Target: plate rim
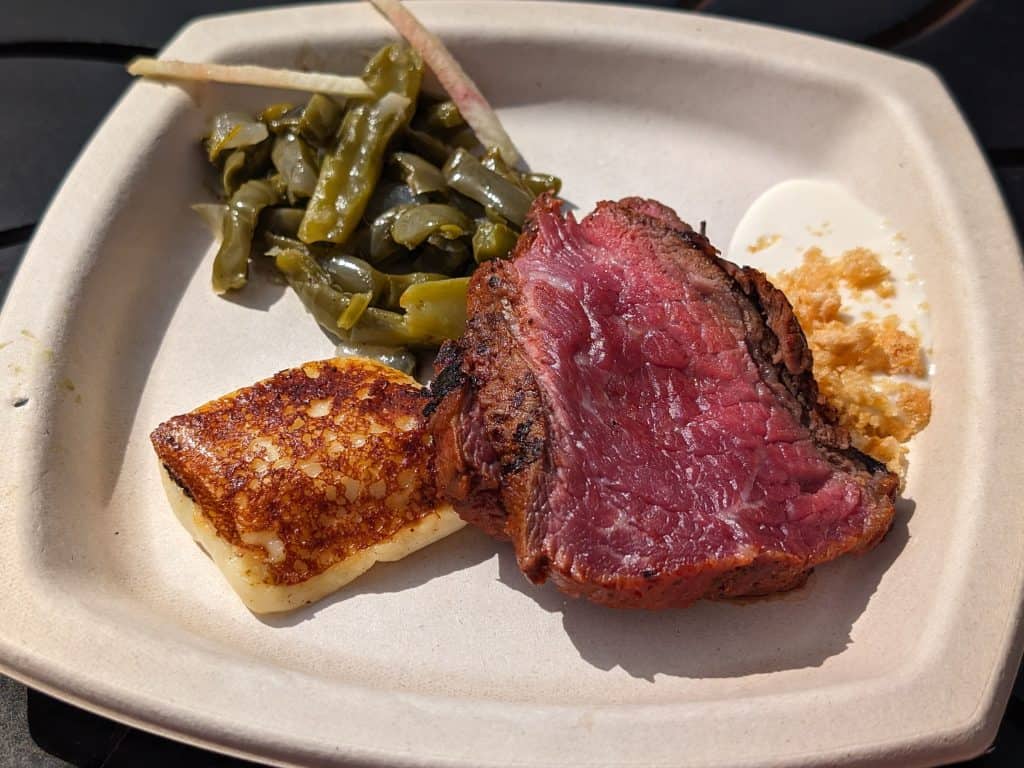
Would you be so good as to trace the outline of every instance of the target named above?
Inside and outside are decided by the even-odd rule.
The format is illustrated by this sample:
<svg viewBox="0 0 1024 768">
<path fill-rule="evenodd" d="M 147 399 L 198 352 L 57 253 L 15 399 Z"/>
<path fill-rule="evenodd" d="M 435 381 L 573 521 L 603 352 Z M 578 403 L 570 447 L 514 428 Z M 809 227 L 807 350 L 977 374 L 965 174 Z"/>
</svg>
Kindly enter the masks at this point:
<svg viewBox="0 0 1024 768">
<path fill-rule="evenodd" d="M 940 79 L 922 65 L 871 50 L 757 24 L 655 9 L 578 3 L 519 2 L 495 4 L 493 15 L 499 19 L 526 15 L 531 4 L 618 39 L 613 20 L 646 18 L 649 27 L 664 35 L 700 27 L 716 33 L 698 43 L 726 49 L 739 47 L 739 40 L 769 48 L 773 65 L 796 66 L 812 58 L 823 62 L 830 76 L 843 76 L 835 62 L 824 63 L 830 56 L 892 75 L 884 85 L 873 84 L 913 121 L 937 121 L 950 131 L 927 142 L 931 150 L 953 147 L 963 154 L 943 169 L 948 176 L 955 164 L 978 188 L 957 201 L 961 210 L 988 209 L 970 221 L 982 222 L 1009 274 L 1001 289 L 1008 298 L 1024 296 L 1019 247 L 1012 224 L 979 148 Z M 192 708 L 177 702 L 161 717 L 152 717 L 161 707 L 140 693 L 95 685 L 96 680 L 56 658 L 33 658 L 28 643 L 0 624 L 0 669 L 14 678 L 90 710 L 139 727 L 222 752 L 282 764 L 292 759 L 329 759 L 330 755 L 271 738 L 225 738 L 230 719 L 212 727 L 195 719 Z M 1022 647 L 1021 596 L 1024 592 L 1024 559 L 1018 558 L 1018 568 L 1011 578 L 1016 610 L 1009 613 L 1000 632 L 1002 661 L 980 685 L 977 700 L 966 707 L 960 722 L 885 742 L 831 747 L 831 751 L 807 756 L 767 755 L 765 760 L 794 759 L 801 764 L 838 757 L 867 764 L 882 761 L 896 750 L 911 763 L 977 754 L 991 742 L 1012 683 L 1013 660 L 1020 658 Z M 238 42 L 226 34 L 240 17 L 278 21 L 303 14 L 361 14 L 365 9 L 349 4 L 294 6 L 204 17 L 187 24 L 161 53 L 166 56 L 214 58 L 227 55 Z M 42 260 L 36 243 L 54 238 L 52 213 L 75 203 L 69 193 L 94 155 L 110 149 L 109 126 L 132 108 L 156 96 L 152 85 L 135 83 L 127 90 L 80 155 L 40 224 L 22 263 L 33 265 Z M 475 757 L 358 749 L 350 745 L 333 757 L 376 765 L 480 765 L 504 762 L 498 753 Z M 6 301 L 0 328 L 12 330 L 24 320 L 41 313 L 53 320 L 59 294 L 42 304 L 28 290 L 27 270 L 19 270 Z M 413 2 L 427 16 L 440 18 L 441 27 L 459 29 L 458 11 L 476 4 L 455 0 Z M 5 486 L 18 481 L 18 468 L 35 469 L 32 445 L 17 443 L 13 460 L 0 466 L 0 480 Z M 935 645 L 892 683 L 908 684 L 913 674 L 942 665 Z M 41 408 L 19 422 L 6 412 L 2 419 L 18 437 L 28 435 L 33 421 L 41 421 L 47 413 Z M 27 386 L 43 400 L 51 381 L 39 372 Z M 0 499 L 0 509 L 17 516 L 21 492 Z M 56 318 L 41 337 L 58 343 L 65 330 Z M 5 573 L 10 560 L 0 555 L 0 570 L 9 580 L 37 578 L 28 573 Z M 76 270 L 85 269 L 84 259 L 73 264 L 64 287 L 71 286 Z M 993 327 L 1010 326 L 1008 319 L 992 313 Z M 171 100 L 165 94 L 155 100 L 171 110 Z M 1016 396 L 1011 402 L 1024 406 L 1024 397 Z M 254 39 L 266 42 L 274 36 L 267 34 Z M 0 522 L 0 535 L 11 531 Z M 0 593 L 0 607 L 8 599 Z"/>
</svg>

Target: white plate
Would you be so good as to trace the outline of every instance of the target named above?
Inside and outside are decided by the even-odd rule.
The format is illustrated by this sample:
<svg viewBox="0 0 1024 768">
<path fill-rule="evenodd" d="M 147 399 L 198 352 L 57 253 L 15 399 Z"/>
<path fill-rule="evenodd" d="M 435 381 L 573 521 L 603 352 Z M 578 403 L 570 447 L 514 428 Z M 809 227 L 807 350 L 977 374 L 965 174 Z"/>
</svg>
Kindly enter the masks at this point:
<svg viewBox="0 0 1024 768">
<path fill-rule="evenodd" d="M 607 610 L 526 585 L 506 548 L 469 529 L 398 564 L 379 566 L 335 598 L 287 618 L 262 621 L 247 612 L 167 508 L 146 434 L 161 420 L 289 365 L 330 354 L 330 346 L 293 299 L 267 287 L 226 302 L 209 291 L 210 239 L 187 204 L 203 197 L 204 167 L 196 142 L 206 116 L 222 108 L 258 108 L 276 94 L 211 86 L 191 92 L 144 82 L 133 87 L 101 127 L 51 205 L 15 281 L 0 326 L 4 455 L 0 476 L 0 657 L 4 671 L 63 698 L 140 726 L 220 749 L 276 762 L 396 765 L 727 766 L 946 762 L 976 754 L 991 742 L 1019 659 L 1024 520 L 1021 514 L 1021 331 L 1024 287 L 1013 229 L 981 154 L 939 80 L 921 66 L 854 47 L 704 16 L 582 5 L 441 2 L 415 5 L 490 95 L 531 164 L 565 178 L 565 194 L 584 211 L 600 198 L 640 194 L 662 199 L 691 221 L 707 220 L 711 237 L 724 247 L 745 208 L 768 186 L 791 176 L 837 180 L 890 219 L 910 239 L 933 308 L 934 420 L 913 447 L 907 499 L 890 536 L 870 555 L 821 568 L 808 588 L 783 599 L 741 606 L 705 603 L 684 611 L 647 614 Z M 391 36 L 387 25 L 364 4 L 283 9 L 207 19 L 186 27 L 164 54 L 173 58 L 356 70 L 365 55 Z"/>
</svg>

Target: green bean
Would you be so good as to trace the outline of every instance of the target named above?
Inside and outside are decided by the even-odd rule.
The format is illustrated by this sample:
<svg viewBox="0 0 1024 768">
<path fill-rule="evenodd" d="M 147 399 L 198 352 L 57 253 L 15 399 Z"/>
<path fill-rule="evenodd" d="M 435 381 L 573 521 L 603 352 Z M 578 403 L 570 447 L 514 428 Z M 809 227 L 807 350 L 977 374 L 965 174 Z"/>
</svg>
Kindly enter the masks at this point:
<svg viewBox="0 0 1024 768">
<path fill-rule="evenodd" d="M 391 162 L 397 167 L 402 178 L 413 194 L 418 195 L 443 191 L 447 186 L 443 175 L 438 168 L 415 154 L 403 152 L 395 152 L 391 158 Z"/>
<path fill-rule="evenodd" d="M 472 219 L 479 219 L 485 215 L 485 208 L 475 201 L 449 188 L 447 198 L 447 203 L 457 208 Z"/>
<path fill-rule="evenodd" d="M 267 244 L 267 252 L 273 249 L 288 250 L 298 250 L 322 264 L 327 260 L 340 254 L 332 244 L 322 243 L 306 244 L 297 239 L 292 235 L 277 233 L 262 223 L 276 210 L 288 211 L 293 209 L 271 209 L 271 211 L 262 214 L 260 230 Z"/>
<path fill-rule="evenodd" d="M 429 271 L 442 273 L 450 277 L 459 277 L 468 274 L 465 268 L 469 265 L 475 266 L 471 253 L 471 245 L 468 239 L 449 240 L 439 235 L 435 234 L 428 237 L 427 244 L 437 256 L 436 263 L 439 265 L 437 269 L 429 268 L 432 262 L 429 258 L 425 259 L 418 271 Z"/>
<path fill-rule="evenodd" d="M 418 250 L 416 258 L 412 261 L 412 268 L 417 271 L 439 273 L 452 277 L 460 275 L 463 267 L 470 258 L 469 249 L 462 240 L 449 241 L 432 236 L 427 243 Z"/>
<path fill-rule="evenodd" d="M 346 292 L 371 294 L 373 305 L 395 310 L 400 307 L 400 297 L 409 286 L 423 282 L 448 279 L 447 275 L 438 273 L 414 272 L 403 274 L 389 274 L 373 268 L 370 264 L 356 257 L 343 254 L 334 254 L 321 262 L 335 286 Z"/>
<path fill-rule="evenodd" d="M 222 240 L 214 260 L 212 282 L 214 291 L 219 294 L 242 288 L 247 283 L 248 265 L 256 225 L 259 214 L 264 207 L 280 202 L 284 193 L 284 185 L 278 176 L 265 180 L 250 180 L 241 185 L 229 200 L 222 230 Z"/>
<path fill-rule="evenodd" d="M 392 239 L 410 249 L 414 249 L 434 234 L 450 240 L 462 237 L 472 231 L 472 221 L 458 209 L 448 205 L 433 203 L 409 206 L 397 214 L 391 228 Z"/>
<path fill-rule="evenodd" d="M 485 153 L 481 161 L 482 165 L 508 180 L 534 197 L 549 191 L 556 194 L 561 190 L 561 180 L 551 174 L 533 173 L 521 173 L 507 164 L 501 156 L 499 150 L 491 148 Z"/>
<path fill-rule="evenodd" d="M 447 100 L 432 105 L 426 112 L 424 122 L 427 128 L 432 131 L 443 131 L 464 126 L 465 121 L 453 101 Z"/>
<path fill-rule="evenodd" d="M 363 217 L 364 221 L 371 223 L 384 213 L 397 206 L 429 201 L 428 197 L 415 195 L 409 187 L 403 183 L 382 179 L 375 189 L 368 203 Z"/>
<path fill-rule="evenodd" d="M 364 260 L 370 260 L 371 231 L 369 226 L 361 226 L 353 235 L 344 246 L 344 252 L 349 253 Z"/>
<path fill-rule="evenodd" d="M 465 328 L 466 316 L 466 294 L 469 278 L 464 277 L 447 280 L 427 282 L 412 286 L 402 295 L 401 304 L 406 311 L 405 322 L 409 333 L 418 338 L 426 338 L 438 341 L 446 339 L 455 339 L 462 335 Z"/>
<path fill-rule="evenodd" d="M 264 255 L 272 255 L 279 250 L 299 250 L 312 256 L 309 246 L 294 238 L 261 228 L 261 236 L 260 249 Z"/>
<path fill-rule="evenodd" d="M 463 149 L 458 149 L 447 162 L 443 170 L 447 183 L 454 189 L 479 203 L 496 211 L 504 218 L 518 226 L 522 226 L 532 201 L 531 196 L 501 176 L 486 168 L 475 158 Z"/>
<path fill-rule="evenodd" d="M 419 347 L 430 346 L 431 340 L 415 338 L 407 328 L 404 315 L 391 311 L 369 306 L 364 312 L 356 326 L 347 332 L 346 340 L 355 344 L 394 347 Z"/>
<path fill-rule="evenodd" d="M 280 102 L 269 105 L 257 114 L 257 119 L 266 125 L 269 131 L 276 134 L 294 130 L 303 109 L 287 102 Z"/>
<path fill-rule="evenodd" d="M 226 150 L 252 146 L 258 144 L 267 139 L 269 134 L 265 125 L 255 120 L 247 114 L 238 112 L 226 112 L 216 115 L 210 123 L 205 144 L 210 162 L 216 162 L 221 154 Z"/>
<path fill-rule="evenodd" d="M 343 254 L 335 254 L 320 262 L 336 287 L 344 291 L 354 293 L 369 293 L 373 304 L 377 304 L 382 290 L 382 285 L 376 278 L 377 270 L 361 259 Z"/>
<path fill-rule="evenodd" d="M 506 258 L 515 246 L 518 239 L 518 234 L 505 224 L 484 219 L 477 222 L 476 230 L 472 238 L 472 248 L 475 261 L 479 263 L 496 258 Z"/>
<path fill-rule="evenodd" d="M 534 197 L 562 186 L 554 175 L 522 172 L 510 166 L 493 149 L 477 160 L 478 141 L 453 102 L 419 94 L 424 66 L 418 53 L 398 43 L 379 49 L 362 73 L 375 95 L 345 104 L 318 93 L 301 105 L 271 104 L 255 117 L 236 111 L 215 116 L 203 143 L 207 154 L 219 172 L 227 204 L 194 206 L 220 238 L 212 276 L 216 293 L 239 289 L 265 271 L 268 279 L 289 284 L 318 323 L 339 342 L 337 355 L 364 355 L 413 374 L 417 364 L 412 350 L 435 348 L 444 340 L 464 332 L 467 277 L 480 262 L 510 256 Z M 250 259 L 254 251 L 273 258 Z"/>
<path fill-rule="evenodd" d="M 333 98 L 320 94 L 313 94 L 303 109 L 297 124 L 298 131 L 306 140 L 319 145 L 325 145 L 334 137 L 342 121 L 343 106 L 338 104 Z"/>
<path fill-rule="evenodd" d="M 243 177 L 248 174 L 243 173 L 246 163 L 246 154 L 244 150 L 239 149 L 231 152 L 227 157 L 222 170 L 221 179 L 223 194 L 227 197 L 231 196 L 243 182 Z"/>
<path fill-rule="evenodd" d="M 429 235 L 427 239 L 427 244 L 431 246 L 454 254 L 458 254 L 463 257 L 468 257 L 469 253 L 469 248 L 466 240 L 459 238 L 451 238 L 439 232 L 436 232 Z"/>
<path fill-rule="evenodd" d="M 489 222 L 508 224 L 508 220 L 495 209 L 489 206 L 484 206 L 484 215 Z"/>
<path fill-rule="evenodd" d="M 333 258 L 340 257 L 346 258 L 346 254 L 340 253 L 332 246 L 328 244 L 306 244 L 292 237 L 276 233 L 261 226 L 262 244 L 262 250 L 265 255 L 274 256 L 281 250 L 294 250 L 315 261 L 326 270 L 337 288 L 348 293 L 360 292 L 361 288 L 339 283 L 327 268 Z"/>
<path fill-rule="evenodd" d="M 352 300 L 352 294 L 341 291 L 334 287 L 328 273 L 306 252 L 296 249 L 278 249 L 274 255 L 276 267 L 284 274 L 287 281 L 298 296 L 307 310 L 324 329 L 336 337 L 344 339 L 346 334 L 339 326 L 339 322 Z"/>
<path fill-rule="evenodd" d="M 559 178 L 551 174 L 535 173 L 528 173 L 523 175 L 523 182 L 532 195 L 538 196 L 546 192 L 550 192 L 556 196 L 560 191 L 562 182 Z"/>
<path fill-rule="evenodd" d="M 354 327 L 371 303 L 372 294 L 366 292 L 364 293 L 353 293 L 347 306 L 338 318 L 337 322 L 337 326 L 344 331 L 349 331 Z"/>
<path fill-rule="evenodd" d="M 280 251 L 300 251 L 312 258 L 329 258 L 320 254 L 315 254 L 312 248 L 296 238 L 295 231 L 298 225 L 294 222 L 292 211 L 298 211 L 301 219 L 302 210 L 294 208 L 271 208 L 263 210 L 259 218 L 259 225 L 253 243 L 253 251 L 268 256 Z M 270 274 L 281 275 L 271 270 Z"/>
<path fill-rule="evenodd" d="M 422 77 L 423 67 L 420 57 L 414 51 L 396 44 L 382 49 L 367 65 L 362 77 L 378 96 L 375 100 L 361 101 L 350 108 L 342 121 L 338 145 L 335 151 L 324 159 L 317 185 L 308 205 L 307 212 L 299 233 L 303 242 L 328 241 L 343 244 L 356 229 L 380 176 L 385 152 L 390 141 L 399 129 L 406 125 L 412 113 Z"/>
<path fill-rule="evenodd" d="M 330 142 L 336 133 L 341 122 L 343 109 L 333 98 L 320 94 L 314 94 L 305 105 L 296 107 L 288 103 L 280 103 L 271 105 L 258 114 L 258 119 L 262 121 L 272 133 L 279 135 L 286 133 L 294 133 L 316 146 L 322 146 Z"/>
<path fill-rule="evenodd" d="M 436 348 L 446 339 L 459 337 L 464 326 L 465 304 L 465 290 L 462 294 L 462 320 L 458 317 L 445 317 L 458 303 L 457 297 L 452 301 L 433 300 L 427 304 L 419 304 L 413 311 L 413 324 L 409 322 L 410 313 L 402 314 L 374 307 L 367 308 L 356 325 L 347 334 L 347 340 L 353 343 L 380 346 L 422 348 Z M 441 284 L 454 281 L 446 280 L 421 285 Z"/>
<path fill-rule="evenodd" d="M 393 257 L 403 249 L 394 241 L 391 230 L 394 222 L 400 213 L 406 209 L 407 205 L 400 205 L 387 210 L 373 221 L 370 227 L 369 261 L 375 264 L 379 264 Z"/>
<path fill-rule="evenodd" d="M 372 263 L 375 268 L 388 274 L 405 274 L 414 271 L 412 264 L 414 257 L 408 250 L 400 246 L 397 246 L 396 252 L 386 259 Z M 371 262 L 367 255 L 355 254 L 365 260 Z"/>
<path fill-rule="evenodd" d="M 271 157 L 274 167 L 281 175 L 286 183 L 289 201 L 294 204 L 298 199 L 310 198 L 316 186 L 318 173 L 315 151 L 302 138 L 290 133 L 285 133 L 274 139 Z"/>
<path fill-rule="evenodd" d="M 392 274 L 380 273 L 387 281 L 387 290 L 382 294 L 380 304 L 386 308 L 397 309 L 401 307 L 401 297 L 407 289 L 414 285 L 418 285 L 427 282 L 435 282 L 450 279 L 448 275 L 433 272 L 415 271 L 402 274 Z"/>
<path fill-rule="evenodd" d="M 355 295 L 340 290 L 332 284 L 329 273 L 308 254 L 299 250 L 281 249 L 275 253 L 275 262 L 306 308 L 323 328 L 345 342 L 395 347 L 436 345 L 440 340 L 428 335 L 432 328 L 426 323 L 415 334 L 407 329 L 404 315 L 375 307 L 365 306 L 352 326 L 347 329 L 341 326 L 350 319 L 349 307 Z"/>
<path fill-rule="evenodd" d="M 267 232 L 292 238 L 297 238 L 298 227 L 304 214 L 304 208 L 276 207 L 266 210 L 261 217 L 261 228 Z"/>
<path fill-rule="evenodd" d="M 221 180 L 224 197 L 230 198 L 245 181 L 264 176 L 270 167 L 271 141 L 267 140 L 255 145 L 231 151 L 224 163 L 221 174 Z"/>
<path fill-rule="evenodd" d="M 474 131 L 470 127 L 457 132 L 447 139 L 446 143 L 451 147 L 453 151 L 460 148 L 470 152 L 474 152 L 479 148 L 480 143 Z"/>
<path fill-rule="evenodd" d="M 431 163 L 439 166 L 446 163 L 454 150 L 435 137 L 427 133 L 406 127 L 402 134 L 403 143 L 416 154 L 421 156 Z"/>
<path fill-rule="evenodd" d="M 443 341 L 461 335 L 465 322 L 465 297 L 467 278 L 458 278 L 417 284 L 409 288 L 403 296 L 404 314 L 374 307 L 367 307 L 353 327 L 348 332 L 335 327 L 331 332 L 352 344 L 392 347 L 435 348 Z M 422 291 L 425 286 L 443 286 L 438 289 Z M 332 288 L 335 296 L 348 296 Z M 334 306 L 328 305 L 328 310 L 333 311 Z"/>
<path fill-rule="evenodd" d="M 528 193 L 530 193 L 523 182 L 522 175 L 505 162 L 497 148 L 491 148 L 486 151 L 480 161 L 481 165 L 485 168 L 495 173 L 505 179 L 518 188 Z"/>
<path fill-rule="evenodd" d="M 415 355 L 403 348 L 399 347 L 376 346 L 364 344 L 356 344 L 342 340 L 336 347 L 336 356 L 341 358 L 350 357 L 358 357 L 373 360 L 401 371 L 411 376 L 415 373 L 417 361 Z"/>
</svg>

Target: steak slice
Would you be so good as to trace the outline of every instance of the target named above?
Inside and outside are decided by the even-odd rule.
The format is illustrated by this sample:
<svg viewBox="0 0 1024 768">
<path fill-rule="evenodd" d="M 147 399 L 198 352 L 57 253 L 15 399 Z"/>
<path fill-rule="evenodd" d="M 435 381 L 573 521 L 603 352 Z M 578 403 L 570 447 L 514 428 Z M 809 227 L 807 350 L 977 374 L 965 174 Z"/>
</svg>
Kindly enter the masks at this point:
<svg viewBox="0 0 1024 768">
<path fill-rule="evenodd" d="M 635 198 L 603 203 L 579 223 L 561 214 L 558 201 L 548 197 L 538 199 L 511 261 L 493 261 L 479 268 L 470 282 L 466 334 L 441 348 L 430 406 L 438 487 L 464 519 L 514 544 L 520 569 L 535 583 L 551 578 L 563 592 L 613 606 L 656 608 L 686 605 L 698 599 L 764 595 L 802 585 L 813 566 L 848 552 L 863 552 L 879 542 L 891 526 L 898 480 L 880 464 L 852 447 L 831 410 L 819 400 L 806 340 L 786 298 L 760 272 L 721 260 L 709 242 L 660 203 Z"/>
</svg>

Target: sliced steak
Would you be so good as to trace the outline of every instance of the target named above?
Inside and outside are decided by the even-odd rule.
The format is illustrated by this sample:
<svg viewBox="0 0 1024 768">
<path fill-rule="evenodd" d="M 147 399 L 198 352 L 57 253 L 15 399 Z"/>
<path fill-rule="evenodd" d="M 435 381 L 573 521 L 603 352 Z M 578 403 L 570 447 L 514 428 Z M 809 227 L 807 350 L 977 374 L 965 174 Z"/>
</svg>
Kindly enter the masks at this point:
<svg viewBox="0 0 1024 768">
<path fill-rule="evenodd" d="M 815 564 L 875 546 L 891 526 L 898 482 L 882 465 L 852 448 L 830 410 L 819 401 L 806 340 L 786 298 L 760 272 L 721 260 L 710 243 L 658 202 L 636 199 L 602 203 L 581 222 L 563 217 L 554 198 L 538 199 L 512 260 L 491 262 L 477 270 L 469 287 L 467 328 L 463 337 L 441 349 L 430 407 L 439 488 L 466 520 L 514 544 L 520 568 L 535 583 L 550 578 L 565 592 L 609 605 L 654 608 L 686 605 L 698 599 L 762 595 L 801 585 Z"/>
</svg>

